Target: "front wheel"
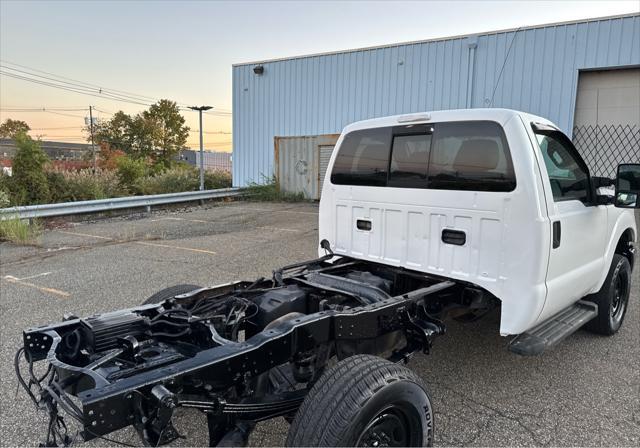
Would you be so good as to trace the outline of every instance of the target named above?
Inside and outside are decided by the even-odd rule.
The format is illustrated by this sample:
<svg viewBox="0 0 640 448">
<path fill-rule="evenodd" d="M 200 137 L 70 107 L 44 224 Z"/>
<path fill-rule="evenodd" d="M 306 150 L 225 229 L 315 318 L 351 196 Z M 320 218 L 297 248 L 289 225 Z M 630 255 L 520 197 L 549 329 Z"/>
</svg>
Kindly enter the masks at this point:
<svg viewBox="0 0 640 448">
<path fill-rule="evenodd" d="M 620 329 L 627 310 L 631 286 L 631 268 L 627 258 L 619 254 L 614 254 L 610 270 L 600 291 L 592 296 L 585 299 L 596 303 L 598 310 L 598 316 L 586 324 L 585 328 L 595 333 L 606 335 L 613 335 Z"/>
<path fill-rule="evenodd" d="M 430 398 L 422 379 L 408 368 L 371 355 L 357 355 L 343 360 L 325 372 L 312 388 L 295 416 L 287 438 L 286 446 L 364 446 L 374 447 L 397 446 L 433 446 L 433 412 Z"/>
</svg>

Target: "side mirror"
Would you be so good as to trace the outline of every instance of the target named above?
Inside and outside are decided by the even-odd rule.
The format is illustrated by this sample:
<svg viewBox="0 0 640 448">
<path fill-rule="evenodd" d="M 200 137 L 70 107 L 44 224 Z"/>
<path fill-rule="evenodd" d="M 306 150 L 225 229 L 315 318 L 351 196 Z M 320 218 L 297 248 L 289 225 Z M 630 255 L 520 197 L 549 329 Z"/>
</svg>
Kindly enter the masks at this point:
<svg viewBox="0 0 640 448">
<path fill-rule="evenodd" d="M 640 164 L 620 164 L 618 168 L 616 180 L 615 205 L 616 207 L 625 208 L 640 208 Z"/>
</svg>

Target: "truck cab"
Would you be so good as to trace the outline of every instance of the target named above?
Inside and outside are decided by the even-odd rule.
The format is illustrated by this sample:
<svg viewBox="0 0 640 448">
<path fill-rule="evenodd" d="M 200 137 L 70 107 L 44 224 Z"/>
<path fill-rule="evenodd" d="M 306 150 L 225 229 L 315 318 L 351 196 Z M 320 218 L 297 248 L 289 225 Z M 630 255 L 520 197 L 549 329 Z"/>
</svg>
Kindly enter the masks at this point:
<svg viewBox="0 0 640 448">
<path fill-rule="evenodd" d="M 638 236 L 632 209 L 614 207 L 614 198 L 601 188 L 614 184 L 612 180 L 592 177 L 586 164 L 567 136 L 548 120 L 518 111 L 499 109 L 473 109 L 445 111 L 395 116 L 357 122 L 346 127 L 338 141 L 328 167 L 320 203 L 320 240 L 329 240 L 335 253 L 466 282 L 478 286 L 501 301 L 500 334 L 506 335 L 520 334 L 545 321 L 585 297 L 598 293 L 605 283 L 615 254 L 620 253 L 633 265 L 633 246 Z"/>
</svg>

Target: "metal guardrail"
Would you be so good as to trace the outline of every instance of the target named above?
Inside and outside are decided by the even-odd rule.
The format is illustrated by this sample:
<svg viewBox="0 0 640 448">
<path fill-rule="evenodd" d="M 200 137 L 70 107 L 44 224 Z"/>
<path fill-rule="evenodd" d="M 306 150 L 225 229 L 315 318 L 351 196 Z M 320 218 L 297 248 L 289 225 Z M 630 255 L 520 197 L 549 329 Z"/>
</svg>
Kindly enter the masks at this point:
<svg viewBox="0 0 640 448">
<path fill-rule="evenodd" d="M 143 207 L 150 208 L 151 206 L 231 197 L 240 195 L 241 191 L 237 188 L 222 189 L 140 196 L 122 197 L 99 200 L 82 201 L 14 207 L 0 209 L 0 220 L 16 216 L 22 219 L 51 217 L 69 215 L 100 212 L 120 209 L 139 208 Z"/>
</svg>

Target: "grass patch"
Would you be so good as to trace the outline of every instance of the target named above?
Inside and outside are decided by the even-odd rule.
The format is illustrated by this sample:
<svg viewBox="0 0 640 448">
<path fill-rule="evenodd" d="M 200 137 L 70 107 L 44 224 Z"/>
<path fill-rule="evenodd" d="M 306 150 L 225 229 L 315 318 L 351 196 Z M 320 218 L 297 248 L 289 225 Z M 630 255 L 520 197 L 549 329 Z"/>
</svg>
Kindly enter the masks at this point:
<svg viewBox="0 0 640 448">
<path fill-rule="evenodd" d="M 296 202 L 307 201 L 307 200 L 302 192 L 294 193 L 281 191 L 279 183 L 275 177 L 265 178 L 267 182 L 260 184 L 253 182 L 248 185 L 243 191 L 245 198 L 254 201 L 290 202 Z"/>
<path fill-rule="evenodd" d="M 12 217 L 4 220 L 0 220 L 0 241 L 9 241 L 18 244 L 34 244 L 42 232 L 42 225 L 35 220 L 30 223 L 26 220 L 22 220 L 17 217 Z"/>
</svg>

